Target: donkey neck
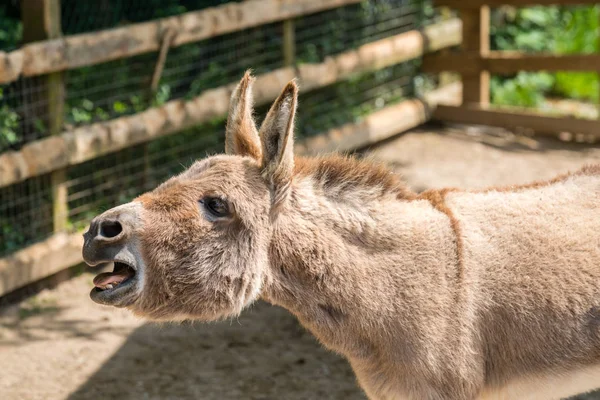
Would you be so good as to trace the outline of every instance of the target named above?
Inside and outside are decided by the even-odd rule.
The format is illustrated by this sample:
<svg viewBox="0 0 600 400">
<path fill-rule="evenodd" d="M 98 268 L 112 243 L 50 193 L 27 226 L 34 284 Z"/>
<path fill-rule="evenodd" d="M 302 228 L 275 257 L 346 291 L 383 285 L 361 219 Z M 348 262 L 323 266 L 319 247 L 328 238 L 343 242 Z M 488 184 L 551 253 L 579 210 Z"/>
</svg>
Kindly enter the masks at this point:
<svg viewBox="0 0 600 400">
<path fill-rule="evenodd" d="M 326 345 L 349 356 L 360 357 L 374 352 L 373 347 L 383 340 L 372 338 L 373 328 L 380 327 L 382 332 L 403 332 L 408 329 L 432 329 L 418 311 L 422 306 L 417 299 L 434 290 L 444 296 L 446 292 L 452 292 L 456 273 L 452 228 L 445 215 L 434 208 L 428 200 L 402 199 L 396 190 L 385 190 L 378 186 L 359 185 L 350 190 L 328 181 L 329 189 L 314 176 L 308 175 L 295 180 L 286 206 L 276 220 L 270 252 L 271 281 L 263 293 L 265 299 L 289 310 Z M 437 269 L 423 272 L 421 267 L 432 264 L 432 257 Z M 440 299 L 440 307 L 444 307 L 445 299 Z M 351 331 L 352 337 L 344 337 Z"/>
</svg>

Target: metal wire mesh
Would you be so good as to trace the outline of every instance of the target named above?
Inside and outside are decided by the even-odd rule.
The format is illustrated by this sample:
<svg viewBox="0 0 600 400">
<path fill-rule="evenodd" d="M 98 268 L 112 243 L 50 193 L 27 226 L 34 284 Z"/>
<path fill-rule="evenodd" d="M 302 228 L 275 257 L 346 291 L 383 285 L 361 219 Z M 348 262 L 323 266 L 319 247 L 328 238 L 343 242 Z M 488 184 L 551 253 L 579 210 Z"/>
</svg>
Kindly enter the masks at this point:
<svg viewBox="0 0 600 400">
<path fill-rule="evenodd" d="M 0 256 L 3 256 L 49 236 L 52 232 L 53 228 L 50 176 L 46 175 L 33 178 L 8 187 L 0 188 Z"/>
<path fill-rule="evenodd" d="M 158 54 L 152 53 L 64 72 L 64 129 L 134 113 L 172 99 L 193 97 L 208 89 L 235 82 L 248 67 L 260 74 L 282 67 L 283 23 L 274 23 L 170 49 L 157 93 L 151 93 L 148 87 Z M 128 201 L 189 166 L 192 161 L 223 149 L 224 119 L 216 121 L 70 167 L 67 171 L 68 211 L 68 230 L 82 230 L 94 215 L 118 204 Z M 422 0 L 366 0 L 358 4 L 295 19 L 296 58 L 297 62 L 321 62 L 324 58 L 369 42 L 417 28 L 427 18 Z M 418 62 L 409 62 L 369 73 L 300 95 L 297 136 L 301 139 L 347 123 L 359 121 L 366 115 L 383 107 L 414 95 L 418 74 Z M 50 236 L 53 232 L 51 177 L 43 175 L 0 190 L 0 257 Z M 50 84 L 45 77 L 23 79 L 0 87 L 0 152 L 9 148 L 18 148 L 24 143 L 49 134 L 44 110 L 50 109 L 46 96 Z M 86 1 L 62 0 L 67 4 L 75 4 L 70 10 L 63 10 L 63 21 L 69 33 L 79 33 L 215 5 L 226 1 L 170 0 L 162 3 L 164 9 L 150 13 L 134 11 L 142 4 L 141 0 L 122 0 L 104 16 L 103 1 L 85 8 Z M 257 116 L 265 116 L 267 106 L 257 111 Z M 88 19 L 93 19 L 92 27 L 86 28 Z"/>
<path fill-rule="evenodd" d="M 297 57 L 299 62 L 320 62 L 327 56 L 336 54 L 363 44 L 408 31 L 417 27 L 423 10 L 423 0 L 379 0 L 377 1 L 367 1 L 300 18 L 295 21 Z"/>
<path fill-rule="evenodd" d="M 301 95 L 299 101 L 298 124 L 298 137 L 305 137 L 313 136 L 342 125 L 359 121 L 365 116 L 384 107 L 402 100 L 413 95 L 413 78 L 416 72 L 416 66 L 415 62 L 410 62 L 383 69 L 378 71 L 353 77 L 350 81 L 338 83 Z"/>
<path fill-rule="evenodd" d="M 124 60 L 119 60 L 90 67 L 69 71 L 67 75 L 66 123 L 68 128 L 75 126 L 113 118 L 142 111 L 150 106 L 162 104 L 169 100 L 180 98 L 188 98 L 198 95 L 204 90 L 229 83 L 240 77 L 244 70 L 254 66 L 256 73 L 266 72 L 282 66 L 281 55 L 281 24 L 272 24 L 258 28 L 254 28 L 175 48 L 170 50 L 159 85 L 157 92 L 152 94 L 149 87 L 157 57 L 156 53 L 146 54 Z"/>
</svg>

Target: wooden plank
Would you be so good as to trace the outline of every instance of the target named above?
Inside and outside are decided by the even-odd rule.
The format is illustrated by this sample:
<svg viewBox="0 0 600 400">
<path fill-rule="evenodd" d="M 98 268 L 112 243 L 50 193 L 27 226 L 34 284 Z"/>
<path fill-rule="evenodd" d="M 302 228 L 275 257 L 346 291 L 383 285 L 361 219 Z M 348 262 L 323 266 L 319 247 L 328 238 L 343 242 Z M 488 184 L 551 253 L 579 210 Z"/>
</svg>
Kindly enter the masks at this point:
<svg viewBox="0 0 600 400">
<path fill-rule="evenodd" d="M 553 54 L 531 54 L 495 51 L 483 57 L 476 53 L 458 53 L 425 55 L 423 62 L 423 70 L 429 72 L 453 71 L 463 74 L 472 74 L 481 69 L 488 70 L 491 74 L 506 75 L 512 74 L 522 71 L 577 71 L 600 72 L 600 54 L 559 55 Z"/>
<path fill-rule="evenodd" d="M 336 151 L 352 151 L 375 143 L 406 131 L 426 122 L 431 112 L 441 102 L 459 104 L 461 95 L 460 83 L 455 83 L 428 93 L 423 101 L 409 100 L 386 107 L 370 115 L 362 122 L 332 129 L 317 136 L 298 141 L 295 147 L 297 153 L 305 155 Z M 0 296 L 82 262 L 81 250 L 83 239 L 81 232 L 71 235 L 57 234 L 44 241 L 28 247 L 0 260 Z"/>
<path fill-rule="evenodd" d="M 230 95 L 236 83 L 205 91 L 199 96 L 188 101 L 174 100 L 162 106 L 129 116 L 86 126 L 51 137 L 28 143 L 20 151 L 9 151 L 0 155 L 0 187 L 15 183 L 28 178 L 79 163 L 138 144 L 144 143 L 226 115 Z M 276 98 L 283 86 L 290 80 L 297 77 L 301 88 L 305 91 L 323 87 L 347 78 L 355 74 L 373 71 L 422 56 L 425 52 L 458 45 L 461 41 L 461 25 L 458 18 L 429 26 L 423 31 L 411 31 L 367 44 L 356 49 L 326 59 L 322 64 L 301 64 L 295 68 L 286 67 L 258 76 L 254 91 L 256 104 L 263 104 Z"/>
<path fill-rule="evenodd" d="M 538 5 L 542 6 L 561 5 L 593 5 L 598 4 L 598 0 L 434 0 L 434 6 L 442 6 L 460 9 L 477 9 L 483 6 L 498 7 L 505 5 L 520 7 L 533 6 Z"/>
<path fill-rule="evenodd" d="M 471 106 L 467 107 L 463 106 L 450 106 L 444 105 L 437 108 L 433 114 L 433 118 L 445 122 L 484 125 L 502 127 L 509 129 L 524 128 L 529 129 L 539 134 L 554 136 L 564 133 L 578 134 L 590 137 L 600 138 L 600 131 L 598 121 L 572 118 L 547 116 L 538 114 L 512 111 L 494 110 Z"/>
<path fill-rule="evenodd" d="M 0 296 L 1 296 L 35 281 L 42 279 L 62 270 L 78 264 L 82 262 L 81 250 L 83 243 L 83 238 L 81 233 L 74 234 L 58 233 L 46 240 L 28 247 L 0 260 Z"/>
<path fill-rule="evenodd" d="M 473 52 L 481 56 L 485 56 L 489 53 L 490 47 L 490 35 L 489 31 L 490 21 L 490 10 L 488 6 L 484 6 L 479 8 L 471 10 L 461 10 L 461 16 L 463 23 L 463 51 L 468 52 Z M 479 69 L 472 74 L 463 73 L 463 103 L 478 103 L 484 105 L 489 104 L 490 90 L 490 77 L 489 72 Z M 478 68 L 481 66 L 474 64 Z"/>
<path fill-rule="evenodd" d="M 124 27 L 77 35 L 30 44 L 12 53 L 0 52 L 0 84 L 14 81 L 20 76 L 33 76 L 91 65 L 159 50 L 165 33 L 169 28 L 175 32 L 172 47 L 275 22 L 311 14 L 346 5 L 358 3 L 362 0 L 250 0 L 240 3 L 232 3 L 149 22 L 129 25 Z"/>
</svg>

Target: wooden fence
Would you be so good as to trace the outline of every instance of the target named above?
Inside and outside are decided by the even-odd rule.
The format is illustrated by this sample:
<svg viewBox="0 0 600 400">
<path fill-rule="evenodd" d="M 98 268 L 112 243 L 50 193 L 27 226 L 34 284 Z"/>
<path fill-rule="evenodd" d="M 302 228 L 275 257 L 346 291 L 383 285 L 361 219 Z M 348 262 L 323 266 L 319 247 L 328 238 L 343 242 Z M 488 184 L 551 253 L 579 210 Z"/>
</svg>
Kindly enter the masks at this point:
<svg viewBox="0 0 600 400">
<path fill-rule="evenodd" d="M 573 71 L 600 72 L 600 54 L 571 54 L 567 55 L 549 54 L 527 54 L 519 52 L 490 51 L 490 8 L 505 5 L 513 6 L 552 5 L 594 5 L 600 2 L 588 0 L 434 0 L 434 4 L 457 9 L 462 22 L 463 40 L 460 52 L 428 55 L 424 58 L 423 69 L 429 72 L 453 71 L 461 74 L 463 83 L 462 106 L 440 106 L 435 111 L 434 118 L 444 121 L 459 123 L 488 125 L 509 128 L 526 128 L 537 133 L 555 136 L 566 133 L 594 140 L 600 139 L 600 122 L 592 120 L 549 116 L 539 114 L 490 108 L 490 74 L 508 75 L 523 71 Z"/>
<path fill-rule="evenodd" d="M 159 75 L 169 48 L 275 22 L 283 22 L 283 42 L 281 54 L 286 66 L 258 76 L 255 88 L 256 103 L 260 105 L 273 100 L 287 81 L 297 76 L 303 92 L 319 89 L 361 73 L 375 71 L 420 57 L 427 53 L 455 46 L 462 42 L 462 25 L 460 19 L 450 19 L 415 30 L 384 38 L 326 58 L 320 63 L 296 63 L 294 56 L 294 18 L 356 3 L 362 0 L 248 0 L 144 23 L 85 34 L 62 37 L 60 26 L 60 0 L 21 0 L 29 3 L 23 10 L 24 36 L 29 43 L 11 53 L 0 52 L 0 83 L 12 82 L 22 77 L 38 76 L 49 83 L 43 93 L 47 100 L 51 135 L 25 144 L 21 149 L 0 153 L 0 188 L 45 174 L 51 174 L 54 234 L 45 240 L 0 259 L 0 296 L 18 288 L 81 262 L 81 233 L 69 231 L 66 174 L 67 167 L 162 137 L 225 115 L 234 82 L 204 92 L 192 99 L 172 100 L 163 105 L 128 116 L 63 131 L 61 94 L 63 75 L 67 70 L 151 52 L 159 52 L 155 75 Z M 414 127 L 426 121 L 439 102 L 451 103 L 459 96 L 460 86 L 451 85 L 430 92 L 423 100 L 408 100 L 382 108 L 358 122 L 346 124 L 300 142 L 297 150 L 306 153 L 359 148 Z M 466 82 L 468 99 L 474 87 L 475 83 Z"/>
</svg>

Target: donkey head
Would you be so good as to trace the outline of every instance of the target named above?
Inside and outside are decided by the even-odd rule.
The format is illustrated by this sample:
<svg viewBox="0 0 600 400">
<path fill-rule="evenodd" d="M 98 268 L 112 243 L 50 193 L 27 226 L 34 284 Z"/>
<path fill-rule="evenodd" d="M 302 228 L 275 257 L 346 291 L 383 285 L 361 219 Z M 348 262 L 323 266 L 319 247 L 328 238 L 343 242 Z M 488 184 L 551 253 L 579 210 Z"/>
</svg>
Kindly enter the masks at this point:
<svg viewBox="0 0 600 400">
<path fill-rule="evenodd" d="M 226 155 L 218 155 L 198 161 L 183 173 L 168 180 L 154 190 L 141 196 L 129 203 L 112 209 L 94 218 L 84 237 L 83 257 L 88 264 L 95 265 L 106 262 L 114 262 L 114 272 L 100 274 L 95 278 L 91 298 L 98 303 L 129 308 L 139 315 L 154 319 L 194 319 L 211 320 L 237 314 L 260 295 L 261 288 L 270 280 L 268 254 L 273 222 L 279 206 L 286 198 L 294 169 L 293 146 L 294 121 L 297 99 L 297 85 L 293 82 L 288 83 L 269 111 L 259 133 L 252 118 L 252 77 L 247 72 L 232 94 L 226 132 Z"/>
</svg>

